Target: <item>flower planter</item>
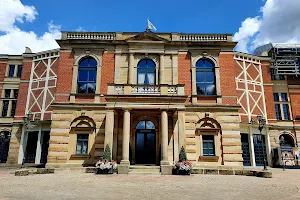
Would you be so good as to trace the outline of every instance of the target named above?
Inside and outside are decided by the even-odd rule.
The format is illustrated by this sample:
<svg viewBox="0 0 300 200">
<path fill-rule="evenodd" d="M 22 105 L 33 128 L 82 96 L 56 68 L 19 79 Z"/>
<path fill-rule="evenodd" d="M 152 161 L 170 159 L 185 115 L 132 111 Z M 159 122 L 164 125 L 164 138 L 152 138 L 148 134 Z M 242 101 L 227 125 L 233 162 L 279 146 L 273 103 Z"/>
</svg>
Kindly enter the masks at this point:
<svg viewBox="0 0 300 200">
<path fill-rule="evenodd" d="M 113 168 L 107 169 L 96 168 L 96 174 L 113 174 L 113 170 L 114 172 Z"/>
<path fill-rule="evenodd" d="M 178 168 L 174 168 L 173 171 L 173 173 L 171 174 L 176 175 L 190 175 L 191 174 L 191 170 L 181 170 Z"/>
</svg>

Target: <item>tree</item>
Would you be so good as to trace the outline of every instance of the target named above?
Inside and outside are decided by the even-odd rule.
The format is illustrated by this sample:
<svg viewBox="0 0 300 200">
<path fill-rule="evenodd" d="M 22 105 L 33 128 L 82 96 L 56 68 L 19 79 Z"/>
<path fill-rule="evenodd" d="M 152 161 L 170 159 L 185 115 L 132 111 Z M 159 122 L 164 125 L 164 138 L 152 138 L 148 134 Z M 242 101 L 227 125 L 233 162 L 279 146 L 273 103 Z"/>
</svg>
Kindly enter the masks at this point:
<svg viewBox="0 0 300 200">
<path fill-rule="evenodd" d="M 183 146 L 182 146 L 180 151 L 179 158 L 179 162 L 181 162 L 187 160 L 187 158 L 185 150 Z"/>
<path fill-rule="evenodd" d="M 109 161 L 110 163 L 111 159 L 111 151 L 109 145 L 107 144 L 104 151 L 103 158 L 105 160 Z"/>
</svg>

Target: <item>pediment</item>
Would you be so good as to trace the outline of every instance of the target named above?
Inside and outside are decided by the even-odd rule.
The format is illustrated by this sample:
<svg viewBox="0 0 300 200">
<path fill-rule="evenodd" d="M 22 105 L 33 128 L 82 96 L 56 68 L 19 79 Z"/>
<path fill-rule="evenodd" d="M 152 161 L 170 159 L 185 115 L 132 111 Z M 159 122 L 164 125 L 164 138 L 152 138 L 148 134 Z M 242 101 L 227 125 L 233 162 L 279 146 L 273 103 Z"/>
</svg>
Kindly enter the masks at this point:
<svg viewBox="0 0 300 200">
<path fill-rule="evenodd" d="M 152 42 L 163 43 L 168 42 L 168 40 L 157 35 L 157 34 L 150 32 L 143 32 L 141 33 L 140 33 L 134 36 L 127 39 L 125 40 L 128 42 Z"/>
</svg>

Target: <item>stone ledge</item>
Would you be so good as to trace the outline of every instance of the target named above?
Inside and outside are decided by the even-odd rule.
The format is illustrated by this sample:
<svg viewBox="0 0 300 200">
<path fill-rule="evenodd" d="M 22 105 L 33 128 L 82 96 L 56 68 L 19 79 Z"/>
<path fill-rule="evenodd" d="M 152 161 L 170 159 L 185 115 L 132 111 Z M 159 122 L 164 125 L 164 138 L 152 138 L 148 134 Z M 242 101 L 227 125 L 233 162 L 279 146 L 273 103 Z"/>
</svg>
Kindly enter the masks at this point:
<svg viewBox="0 0 300 200">
<path fill-rule="evenodd" d="M 29 175 L 29 170 L 23 169 L 21 170 L 16 170 L 15 172 L 15 176 L 25 176 Z"/>
<path fill-rule="evenodd" d="M 193 168 L 191 172 L 193 174 L 205 174 L 228 175 L 236 175 L 249 176 L 253 176 L 267 178 L 272 178 L 272 172 L 270 171 L 248 170 L 250 169 L 227 169 L 209 168 Z"/>
<path fill-rule="evenodd" d="M 15 176 L 25 176 L 35 174 L 53 174 L 55 171 L 55 169 L 51 168 L 38 168 L 36 169 L 26 169 L 16 170 L 15 172 Z"/>
</svg>

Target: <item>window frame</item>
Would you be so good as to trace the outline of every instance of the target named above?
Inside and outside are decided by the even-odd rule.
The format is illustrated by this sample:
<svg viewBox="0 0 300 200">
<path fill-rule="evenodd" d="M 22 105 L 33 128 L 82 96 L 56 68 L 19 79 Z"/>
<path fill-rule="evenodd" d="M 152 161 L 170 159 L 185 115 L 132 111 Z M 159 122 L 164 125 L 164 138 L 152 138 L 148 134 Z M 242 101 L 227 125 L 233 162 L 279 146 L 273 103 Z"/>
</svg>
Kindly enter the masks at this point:
<svg viewBox="0 0 300 200">
<path fill-rule="evenodd" d="M 81 133 L 77 133 L 76 136 L 76 150 L 75 154 L 78 155 L 89 155 L 89 134 Z M 83 150 L 82 152 L 84 145 L 85 142 L 86 144 L 86 153 L 83 153 Z M 78 152 L 78 143 L 80 142 L 81 150 L 79 154 Z M 85 136 L 88 138 L 79 138 L 79 136 Z"/>
<path fill-rule="evenodd" d="M 195 77 L 196 90 L 197 96 L 216 96 L 217 94 L 216 74 L 216 68 L 215 64 L 211 59 L 207 58 L 201 58 L 197 60 L 195 66 L 195 73 L 196 79 Z M 206 81 L 207 78 L 209 73 L 212 73 L 213 75 L 213 80 L 212 82 L 208 81 Z M 197 86 L 200 85 L 201 85 L 205 87 L 205 91 L 201 94 L 199 93 L 198 88 L 202 88 Z M 208 92 L 207 89 L 211 84 L 212 86 L 213 84 L 214 88 L 213 92 Z M 201 66 L 205 66 L 205 62 L 206 62 L 210 63 L 211 67 L 200 67 L 200 64 L 197 63 L 202 62 Z M 202 74 L 204 75 L 199 75 L 199 77 L 204 76 L 205 81 L 201 81 L 197 80 L 198 74 Z"/>
<path fill-rule="evenodd" d="M 274 94 L 273 92 L 274 107 L 276 116 L 276 120 L 281 121 L 288 121 L 292 120 L 292 117 L 290 107 L 290 103 L 289 94 L 286 92 L 275 92 Z M 285 95 L 285 98 L 282 97 Z M 283 108 L 286 106 L 286 109 Z M 276 99 L 275 97 L 276 95 Z M 284 112 L 285 111 L 287 112 Z"/>
<path fill-rule="evenodd" d="M 21 78 L 23 66 L 21 65 L 17 65 L 17 77 L 20 78 Z"/>
<path fill-rule="evenodd" d="M 13 78 L 15 73 L 16 67 L 16 65 L 9 64 L 9 66 L 7 67 L 9 67 L 7 76 L 10 78 Z M 12 76 L 11 74 L 12 72 Z"/>
<path fill-rule="evenodd" d="M 78 62 L 78 66 L 77 83 L 76 94 L 90 95 L 94 95 L 96 93 L 97 83 L 97 70 L 98 64 L 96 59 L 91 56 L 86 56 L 88 57 L 84 57 Z M 80 65 L 87 59 L 89 64 L 90 60 L 95 60 L 93 61 L 97 64 L 94 66 L 89 66 L 91 65 L 85 66 L 84 64 Z M 87 80 L 82 81 L 81 79 L 80 81 L 80 73 L 84 71 L 87 71 Z M 86 92 L 80 92 L 79 89 L 80 84 L 84 84 L 84 83 L 86 84 L 86 88 L 83 90 Z M 92 84 L 95 85 L 94 91 L 89 93 L 88 84 Z M 95 80 L 89 80 L 90 73 L 95 73 Z"/>
<path fill-rule="evenodd" d="M 215 135 L 202 135 L 202 156 L 216 156 L 215 145 Z M 213 148 L 209 147 L 205 148 L 204 146 L 205 142 L 207 144 L 213 144 L 212 147 Z M 212 137 L 209 139 L 203 139 L 206 137 Z M 210 154 L 211 149 L 213 151 L 213 154 Z M 205 150 L 209 151 L 207 152 L 209 153 L 205 153 Z"/>
<path fill-rule="evenodd" d="M 137 85 L 156 85 L 157 81 L 156 72 L 156 64 L 152 59 L 148 58 L 144 58 L 140 60 L 137 65 L 136 77 L 136 81 Z M 144 83 L 143 84 L 140 84 L 139 81 L 139 75 L 142 71 L 145 75 Z M 153 83 L 149 83 L 149 81 L 147 75 L 149 73 L 154 75 L 154 79 Z M 152 62 L 154 66 L 155 67 L 148 67 L 148 61 Z M 144 61 L 146 61 L 146 67 L 141 66 L 141 63 Z M 145 83 L 146 81 L 146 79 L 148 83 Z"/>
</svg>

